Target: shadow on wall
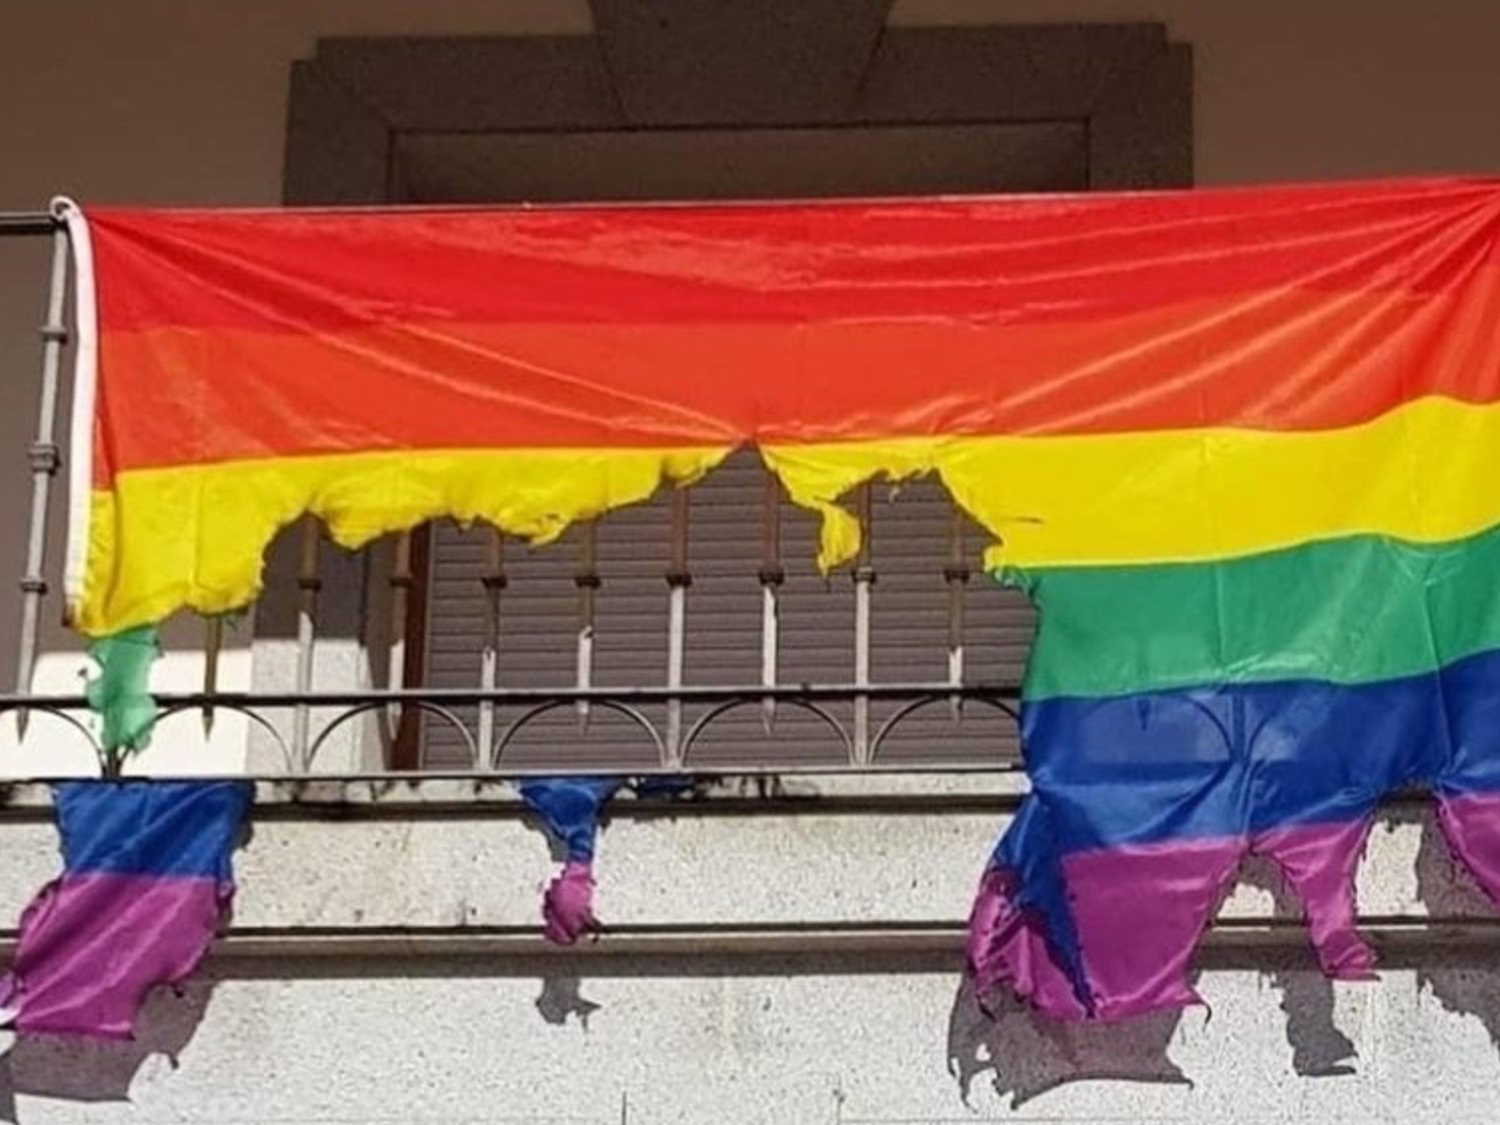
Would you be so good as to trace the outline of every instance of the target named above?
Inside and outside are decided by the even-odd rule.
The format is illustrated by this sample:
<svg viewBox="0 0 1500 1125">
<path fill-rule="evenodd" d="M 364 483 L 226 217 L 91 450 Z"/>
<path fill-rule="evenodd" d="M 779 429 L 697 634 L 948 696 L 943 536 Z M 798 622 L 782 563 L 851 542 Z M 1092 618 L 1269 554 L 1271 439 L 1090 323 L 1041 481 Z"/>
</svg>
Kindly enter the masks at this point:
<svg viewBox="0 0 1500 1125">
<path fill-rule="evenodd" d="M 542 978 L 542 990 L 534 1005 L 546 1023 L 556 1026 L 565 1025 L 569 1016 L 574 1017 L 586 1032 L 590 1016 L 600 1009 L 601 1005 L 581 996 L 582 980 L 576 976 L 550 975 Z"/>
<path fill-rule="evenodd" d="M 958 1081 L 961 1096 L 967 1104 L 975 1080 L 986 1071 L 993 1071 L 993 1085 L 998 1096 L 1011 1098 L 1012 1109 L 1065 1083 L 1093 1078 L 1189 1085 L 1189 1081 L 1166 1054 L 1181 1015 L 1177 1012 L 1160 1013 L 1115 1025 L 1068 1024 L 1038 1016 L 1011 995 L 1000 1000 L 992 1018 L 981 1012 L 969 981 L 964 980 L 951 1011 L 948 1036 L 949 1070 Z"/>
<path fill-rule="evenodd" d="M 1280 992 L 1287 1041 L 1291 1049 L 1293 1072 L 1303 1077 L 1328 1077 L 1354 1074 L 1357 1055 L 1355 1044 L 1334 1022 L 1335 995 L 1333 982 L 1317 969 L 1310 947 L 1302 950 L 1288 949 L 1265 952 L 1253 957 L 1257 967 L 1267 967 L 1268 959 L 1274 962 L 1268 973 L 1270 986 Z M 1276 867 L 1268 859 L 1257 857 L 1247 862 L 1240 872 L 1241 881 L 1272 894 L 1275 918 L 1300 918 L 1300 906 Z"/>
<path fill-rule="evenodd" d="M 1478 957 L 1463 957 L 1457 950 L 1412 966 L 1416 971 L 1418 988 L 1430 992 L 1448 1013 L 1474 1015 L 1482 1023 L 1492 1042 L 1500 1049 L 1500 974 L 1486 966 L 1493 964 L 1493 949 L 1486 949 L 1483 968 Z M 1416 860 L 1417 896 L 1430 914 L 1449 917 L 1467 916 L 1494 917 L 1496 909 L 1462 865 L 1454 859 L 1431 816 L 1424 819 L 1420 848 Z"/>
<path fill-rule="evenodd" d="M 1040 1017 L 1013 997 L 1004 997 L 993 1019 L 982 1012 L 967 981 L 956 994 L 948 1027 L 949 1068 L 966 1103 L 975 1082 L 988 1072 L 996 1094 L 1016 1107 L 1069 1082 L 1096 1079 L 1191 1085 L 1192 1081 L 1170 1058 L 1170 1049 L 1185 1013 L 1166 1012 L 1112 1025 L 1072 1025 Z M 1335 1024 L 1334 984 L 1318 971 L 1310 950 L 1223 948 L 1201 950 L 1197 970 L 1261 970 L 1280 995 L 1293 1072 L 1305 1078 L 1355 1074 L 1358 1055 L 1354 1041 Z M 1500 973 L 1493 968 L 1493 951 L 1436 950 L 1421 946 L 1381 951 L 1385 968 L 1414 970 L 1418 988 L 1430 991 L 1448 1012 L 1477 1017 L 1500 1051 Z M 1418 820 L 1423 831 L 1416 861 L 1417 897 L 1430 915 L 1494 917 L 1495 909 L 1450 854 L 1431 814 L 1393 815 L 1375 829 Z M 1258 858 L 1243 865 L 1239 881 L 1272 893 L 1277 918 L 1299 918 L 1301 911 L 1273 865 Z"/>
<path fill-rule="evenodd" d="M 156 988 L 141 1011 L 134 1040 L 111 1042 L 49 1036 L 19 1038 L 0 1060 L 0 1121 L 19 1123 L 16 1096 L 23 1095 L 79 1102 L 128 1101 L 130 1087 L 140 1069 L 152 1055 L 164 1055 L 172 1067 L 192 1039 L 208 1006 L 215 982 L 202 978 L 189 981 L 179 989 Z"/>
</svg>

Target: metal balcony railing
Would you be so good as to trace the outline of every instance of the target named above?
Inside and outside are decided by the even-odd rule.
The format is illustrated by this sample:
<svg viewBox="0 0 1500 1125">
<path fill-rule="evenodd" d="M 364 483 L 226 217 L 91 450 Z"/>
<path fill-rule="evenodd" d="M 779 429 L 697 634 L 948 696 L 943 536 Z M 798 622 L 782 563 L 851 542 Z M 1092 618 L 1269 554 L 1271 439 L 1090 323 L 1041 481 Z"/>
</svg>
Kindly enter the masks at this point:
<svg viewBox="0 0 1500 1125">
<path fill-rule="evenodd" d="M 471 686 L 412 684 L 402 645 L 391 646 L 385 682 L 399 686 L 314 690 L 314 663 L 320 642 L 321 529 L 308 518 L 295 531 L 295 666 L 290 691 L 229 691 L 219 685 L 224 622 L 204 620 L 202 690 L 157 694 L 159 731 L 199 716 L 206 734 L 219 712 L 239 712 L 284 766 L 275 776 L 319 774 L 326 746 L 352 725 L 374 721 L 382 754 L 378 776 L 403 772 L 392 748 L 415 717 L 447 728 L 461 751 L 442 772 L 489 777 L 600 771 L 600 764 L 516 762 L 509 753 L 538 723 L 573 713 L 581 736 L 599 712 L 624 719 L 653 754 L 631 773 L 674 773 L 702 768 L 694 752 L 727 717 L 757 714 L 766 737 L 774 740 L 779 713 L 811 716 L 843 754 L 839 767 L 859 771 L 901 768 L 884 753 L 892 740 L 914 717 L 944 706 L 955 728 L 972 708 L 1017 718 L 1018 683 L 974 681 L 966 654 L 966 607 L 971 577 L 963 517 L 953 512 L 940 571 L 946 599 L 946 677 L 878 683 L 872 673 L 872 607 L 877 596 L 871 488 L 864 486 L 853 500 L 867 535 L 852 571 L 852 619 L 848 638 L 852 677 L 828 682 L 788 682 L 784 670 L 782 493 L 767 475 L 759 518 L 759 677 L 753 682 L 706 685 L 687 682 L 687 640 L 694 576 L 689 564 L 690 491 L 673 492 L 661 556 L 666 589 L 664 682 L 610 687 L 596 683 L 596 645 L 601 580 L 594 523 L 579 528 L 573 581 L 576 619 L 573 683 L 551 687 L 506 685 L 498 669 L 504 602 L 513 579 L 506 569 L 505 540 L 498 531 L 484 530 L 483 639 Z M 51 214 L 0 214 L 0 236 L 51 237 L 53 250 L 44 324 L 37 427 L 29 452 L 31 497 L 26 540 L 14 692 L 0 695 L 0 716 L 12 715 L 23 735 L 33 714 L 48 714 L 62 721 L 99 755 L 107 774 L 122 765 L 101 750 L 84 695 L 41 695 L 32 690 L 43 611 L 49 604 L 48 516 L 63 455 L 57 432 L 63 356 L 69 340 L 66 313 L 70 257 L 67 228 Z M 384 607 L 396 636 L 413 610 L 412 535 L 405 533 L 392 544 Z M 1015 755 L 997 752 L 950 761 L 923 760 L 923 770 L 1015 770 Z M 734 773 L 828 772 L 827 761 L 735 764 Z"/>
</svg>

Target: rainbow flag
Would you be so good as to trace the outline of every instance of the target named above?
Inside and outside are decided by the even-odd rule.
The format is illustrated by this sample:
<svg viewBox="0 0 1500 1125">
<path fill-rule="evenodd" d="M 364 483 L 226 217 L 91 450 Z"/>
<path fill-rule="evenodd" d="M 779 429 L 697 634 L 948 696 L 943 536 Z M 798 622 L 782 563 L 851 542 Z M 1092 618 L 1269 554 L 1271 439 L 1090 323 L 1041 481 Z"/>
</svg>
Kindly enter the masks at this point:
<svg viewBox="0 0 1500 1125">
<path fill-rule="evenodd" d="M 97 782 L 64 782 L 53 789 L 62 844 L 64 873 L 40 892 L 23 914 L 18 944 L 10 971 L 0 978 L 0 1021 L 23 1033 L 67 1034 L 112 1039 L 128 1039 L 141 1006 L 152 987 L 184 981 L 200 963 L 228 910 L 234 888 L 230 859 L 253 796 L 253 786 L 239 782 Z"/>
<path fill-rule="evenodd" d="M 931 472 L 994 538 L 987 565 L 1035 599 L 1041 623 L 1024 693 L 1023 743 L 1034 789 L 995 857 L 974 913 L 971 961 L 983 987 L 1005 981 L 1050 1013 L 1105 1019 L 1192 1001 L 1183 970 L 1218 895 L 1247 851 L 1272 855 L 1306 902 L 1314 940 L 1330 973 L 1366 975 L 1372 959 L 1352 929 L 1351 875 L 1374 802 L 1399 785 L 1434 786 L 1451 841 L 1489 888 L 1500 891 L 1500 748 L 1491 732 L 1500 645 L 1490 558 L 1500 538 L 1500 180 L 1439 180 L 1202 192 L 758 205 L 457 210 L 69 212 L 82 273 L 79 363 L 68 587 L 73 621 L 91 635 L 152 623 L 183 607 L 222 613 L 256 596 L 263 550 L 279 526 L 312 511 L 349 547 L 437 516 L 478 519 L 542 542 L 576 521 L 699 477 L 737 446 L 755 445 L 794 501 L 823 513 L 820 564 L 833 567 L 856 552 L 859 526 L 838 500 L 862 480 Z"/>
</svg>

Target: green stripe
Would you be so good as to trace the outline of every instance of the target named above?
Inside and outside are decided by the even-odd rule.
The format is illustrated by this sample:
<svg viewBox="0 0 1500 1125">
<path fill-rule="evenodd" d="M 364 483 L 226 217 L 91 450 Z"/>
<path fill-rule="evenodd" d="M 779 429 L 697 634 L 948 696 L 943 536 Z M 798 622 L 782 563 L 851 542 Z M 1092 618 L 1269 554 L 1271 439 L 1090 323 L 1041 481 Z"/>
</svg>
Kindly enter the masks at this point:
<svg viewBox="0 0 1500 1125">
<path fill-rule="evenodd" d="M 1190 686 L 1304 679 L 1359 683 L 1424 673 L 1471 654 L 1500 646 L 1500 527 L 1446 544 L 1414 544 L 1379 536 L 1349 537 L 1226 562 L 1011 570 L 996 574 L 1002 582 L 1027 591 L 1039 609 L 1039 626 L 1025 681 L 1025 698 L 1120 695 Z"/>
</svg>

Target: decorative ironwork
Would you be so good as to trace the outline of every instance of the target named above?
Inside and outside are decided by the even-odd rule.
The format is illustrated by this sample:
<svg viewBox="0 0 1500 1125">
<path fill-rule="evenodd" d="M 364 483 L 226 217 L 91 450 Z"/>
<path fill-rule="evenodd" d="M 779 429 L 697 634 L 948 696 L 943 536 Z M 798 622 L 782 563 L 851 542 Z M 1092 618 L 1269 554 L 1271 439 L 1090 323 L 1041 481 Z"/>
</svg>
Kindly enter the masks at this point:
<svg viewBox="0 0 1500 1125">
<path fill-rule="evenodd" d="M 745 707 L 762 708 L 769 697 L 779 706 L 811 714 L 834 735 L 851 771 L 880 767 L 880 752 L 903 722 L 929 705 L 949 703 L 955 695 L 1017 719 L 1018 697 L 1013 687 L 935 683 L 886 685 L 686 686 L 679 688 L 576 688 L 509 690 L 418 689 L 274 693 L 219 692 L 160 695 L 156 729 L 182 716 L 212 709 L 241 715 L 270 740 L 290 776 L 315 776 L 318 757 L 335 733 L 362 716 L 383 714 L 390 707 L 406 707 L 436 717 L 457 731 L 475 766 L 474 776 L 569 772 L 561 767 L 518 770 L 506 767 L 506 752 L 513 749 L 530 726 L 549 714 L 583 705 L 622 716 L 641 732 L 656 757 L 656 767 L 630 771 L 670 773 L 693 769 L 692 753 L 716 722 Z M 84 696 L 0 695 L 0 717 L 28 710 L 62 719 L 96 758 L 104 756 Z M 854 727 L 827 704 L 862 700 L 900 703 L 872 735 L 867 756 L 857 758 Z M 653 720 L 644 706 L 673 703 L 707 706 L 681 734 L 679 754 L 671 751 L 667 721 Z M 286 733 L 267 713 L 291 710 L 309 715 L 305 753 Z M 496 714 L 517 711 L 488 748 L 481 742 L 481 704 Z M 972 763 L 966 768 L 1010 771 L 1016 763 L 998 755 L 993 761 Z M 386 761 L 378 773 L 407 776 Z M 468 706 L 477 710 L 472 724 L 458 712 Z M 312 714 L 332 714 L 314 728 Z M 791 767 L 776 767 L 765 772 L 797 772 Z M 735 766 L 733 773 L 759 772 Z M 817 767 L 820 772 L 831 771 L 826 762 Z"/>
</svg>

